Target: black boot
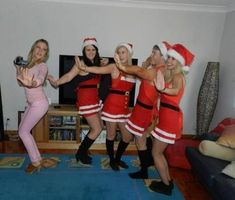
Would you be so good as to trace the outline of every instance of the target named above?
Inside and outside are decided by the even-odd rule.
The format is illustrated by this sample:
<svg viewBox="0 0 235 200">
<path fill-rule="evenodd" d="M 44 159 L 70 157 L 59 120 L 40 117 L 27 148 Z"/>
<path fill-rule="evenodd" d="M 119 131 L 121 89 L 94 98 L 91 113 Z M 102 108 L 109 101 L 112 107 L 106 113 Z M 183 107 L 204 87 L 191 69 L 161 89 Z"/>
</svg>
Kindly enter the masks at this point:
<svg viewBox="0 0 235 200">
<path fill-rule="evenodd" d="M 152 154 L 152 141 L 151 137 L 147 137 L 146 142 L 147 150 L 148 154 L 147 157 L 148 155 L 147 165 L 148 167 L 154 165 L 154 162 Z"/>
<path fill-rule="evenodd" d="M 95 140 L 90 139 L 87 134 L 86 136 L 82 142 L 75 156 L 78 163 L 79 160 L 82 164 L 91 164 L 92 162 L 92 160 L 90 156 L 88 156 L 88 150 L 92 144 L 93 144 Z"/>
<path fill-rule="evenodd" d="M 139 156 L 141 169 L 138 171 L 133 173 L 129 173 L 129 176 L 134 179 L 147 179 L 148 177 L 148 164 L 147 166 L 148 162 L 147 164 L 148 160 L 148 151 L 146 150 L 140 150 L 142 151 L 138 151 L 138 154 Z"/>
<path fill-rule="evenodd" d="M 171 196 L 170 195 L 172 194 L 172 190 L 174 187 L 174 185 L 172 181 L 169 182 L 169 185 L 164 184 L 162 181 L 152 181 L 152 182 L 149 187 L 152 191 L 160 193 L 167 195 Z"/>
<path fill-rule="evenodd" d="M 115 160 L 118 165 L 119 166 L 126 169 L 129 167 L 125 162 L 121 160 L 121 158 L 126 149 L 129 144 L 130 143 L 125 143 L 122 139 L 119 143 L 116 154 Z"/>
<path fill-rule="evenodd" d="M 106 139 L 106 147 L 107 153 L 109 157 L 110 161 L 110 167 L 115 171 L 119 171 L 119 168 L 116 162 L 115 163 L 114 154 L 114 140 L 110 140 Z"/>
</svg>

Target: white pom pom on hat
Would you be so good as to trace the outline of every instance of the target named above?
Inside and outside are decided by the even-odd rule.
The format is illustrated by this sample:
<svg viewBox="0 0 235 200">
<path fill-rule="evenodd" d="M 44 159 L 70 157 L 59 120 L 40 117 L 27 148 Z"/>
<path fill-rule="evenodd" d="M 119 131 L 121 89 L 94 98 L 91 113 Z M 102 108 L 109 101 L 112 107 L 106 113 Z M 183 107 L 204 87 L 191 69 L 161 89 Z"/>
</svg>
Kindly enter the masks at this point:
<svg viewBox="0 0 235 200">
<path fill-rule="evenodd" d="M 89 45 L 93 45 L 97 47 L 98 49 L 98 44 L 96 38 L 94 37 L 88 37 L 84 39 L 83 42 L 82 48 L 83 48 Z"/>
<path fill-rule="evenodd" d="M 127 49 L 128 51 L 131 56 L 133 55 L 133 45 L 130 43 L 121 43 L 119 44 L 118 44 L 117 48 L 122 47 L 128 48 Z"/>
</svg>

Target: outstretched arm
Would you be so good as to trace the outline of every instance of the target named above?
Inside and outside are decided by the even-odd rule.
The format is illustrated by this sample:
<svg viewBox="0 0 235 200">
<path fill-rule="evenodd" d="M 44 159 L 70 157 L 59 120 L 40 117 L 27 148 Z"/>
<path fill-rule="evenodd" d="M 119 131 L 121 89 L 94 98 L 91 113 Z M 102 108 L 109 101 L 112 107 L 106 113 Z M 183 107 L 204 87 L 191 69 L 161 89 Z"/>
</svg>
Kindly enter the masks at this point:
<svg viewBox="0 0 235 200">
<path fill-rule="evenodd" d="M 88 67 L 84 65 L 83 66 L 78 56 L 76 56 L 75 59 L 76 64 L 77 68 L 85 72 L 87 72 L 97 74 L 111 74 L 113 72 L 113 68 L 115 64 L 110 64 L 102 67 L 94 66 Z"/>
<path fill-rule="evenodd" d="M 114 59 L 115 59 L 116 65 L 120 70 L 128 74 L 135 75 L 143 79 L 150 80 L 148 81 L 153 81 L 155 77 L 156 73 L 154 69 L 148 69 L 135 65 L 128 65 L 124 66 L 120 61 L 119 57 L 116 53 Z"/>
<path fill-rule="evenodd" d="M 60 85 L 64 84 L 71 81 L 73 78 L 79 74 L 79 69 L 75 66 L 77 65 L 74 65 L 69 72 L 68 72 L 58 79 L 57 80 L 55 79 L 54 78 L 52 75 L 48 75 L 47 79 L 48 79 L 51 85 L 56 88 Z"/>
</svg>

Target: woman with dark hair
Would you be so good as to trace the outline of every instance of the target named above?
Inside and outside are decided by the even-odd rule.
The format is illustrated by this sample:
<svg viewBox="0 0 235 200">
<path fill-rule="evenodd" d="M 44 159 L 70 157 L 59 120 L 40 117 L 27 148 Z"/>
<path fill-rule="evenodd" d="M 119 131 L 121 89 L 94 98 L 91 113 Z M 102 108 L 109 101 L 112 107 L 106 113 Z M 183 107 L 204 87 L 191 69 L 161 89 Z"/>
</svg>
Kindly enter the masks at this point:
<svg viewBox="0 0 235 200">
<path fill-rule="evenodd" d="M 76 90 L 77 94 L 76 106 L 77 106 L 80 115 L 81 115 L 85 118 L 87 122 L 90 127 L 90 129 L 88 133 L 80 145 L 78 150 L 75 156 L 77 161 L 83 164 L 91 164 L 92 158 L 88 155 L 88 151 L 90 147 L 94 142 L 101 132 L 103 125 L 100 114 L 101 107 L 102 103 L 99 98 L 98 90 L 100 79 L 100 75 L 91 74 L 80 70 L 75 63 L 70 71 L 57 80 L 56 80 L 51 76 L 49 74 L 48 79 L 53 87 L 57 87 L 70 81 L 75 77 L 78 76 L 80 81 Z M 101 66 L 101 59 L 99 55 L 98 49 L 98 45 L 96 39 L 97 38 L 85 38 L 83 42 L 83 57 L 82 61 L 83 65 L 89 68 L 92 66 Z"/>
<path fill-rule="evenodd" d="M 113 170 L 117 171 L 121 168 L 118 167 L 128 168 L 128 166 L 121 158 L 127 147 L 132 136 L 128 132 L 125 127 L 125 123 L 127 119 L 130 115 L 129 102 L 130 96 L 130 92 L 134 86 L 136 81 L 135 77 L 127 74 L 118 69 L 115 63 L 113 63 L 103 67 L 87 67 L 81 63 L 77 56 L 77 65 L 82 71 L 98 74 L 110 74 L 112 79 L 111 87 L 108 95 L 104 102 L 104 106 L 102 112 L 101 119 L 105 121 L 107 133 L 106 140 L 106 145 L 107 153 L 110 159 L 110 165 Z M 116 48 L 115 52 L 119 55 L 121 62 L 125 65 L 132 65 L 132 58 L 133 52 L 132 45 L 128 43 L 120 43 Z M 118 145 L 116 155 L 114 155 L 114 142 L 116 135 L 117 128 L 119 128 L 122 138 Z"/>
</svg>

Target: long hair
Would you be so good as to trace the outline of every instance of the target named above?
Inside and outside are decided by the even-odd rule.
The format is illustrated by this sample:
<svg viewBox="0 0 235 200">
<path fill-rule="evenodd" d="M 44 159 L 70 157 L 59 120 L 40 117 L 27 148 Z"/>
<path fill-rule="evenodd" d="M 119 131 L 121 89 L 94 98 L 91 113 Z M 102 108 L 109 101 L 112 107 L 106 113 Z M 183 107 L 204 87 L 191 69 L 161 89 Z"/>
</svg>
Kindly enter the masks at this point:
<svg viewBox="0 0 235 200">
<path fill-rule="evenodd" d="M 96 54 L 94 58 L 94 59 L 93 63 L 90 59 L 87 58 L 85 51 L 86 46 L 84 47 L 82 51 L 83 57 L 82 59 L 85 65 L 88 66 L 100 66 L 100 60 L 101 60 L 98 49 L 95 45 L 91 45 L 96 49 Z"/>
<path fill-rule="evenodd" d="M 48 60 L 49 56 L 49 44 L 47 40 L 43 39 L 38 39 L 40 40 L 36 40 L 33 44 L 28 54 L 28 63 L 27 67 L 30 68 L 31 68 L 36 64 L 43 62 L 46 62 Z M 33 60 L 33 52 L 36 46 L 39 42 L 41 42 L 45 44 L 46 44 L 47 48 L 47 51 L 44 57 L 45 58 L 43 58 L 39 60 Z"/>
<path fill-rule="evenodd" d="M 178 61 L 176 68 L 174 71 L 174 74 L 172 74 L 172 71 L 167 69 L 165 69 L 164 78 L 166 81 L 167 82 L 171 81 L 174 75 L 177 74 L 182 73 L 184 77 L 185 75 L 182 70 L 182 64 Z"/>
</svg>

